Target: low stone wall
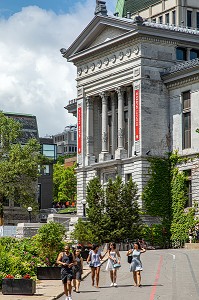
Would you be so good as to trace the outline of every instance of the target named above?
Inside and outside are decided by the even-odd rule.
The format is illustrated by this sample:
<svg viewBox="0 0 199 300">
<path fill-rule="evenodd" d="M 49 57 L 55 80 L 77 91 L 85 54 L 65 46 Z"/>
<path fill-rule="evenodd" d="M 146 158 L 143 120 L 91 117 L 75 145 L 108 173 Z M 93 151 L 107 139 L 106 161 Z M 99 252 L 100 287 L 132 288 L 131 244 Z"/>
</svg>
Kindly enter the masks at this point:
<svg viewBox="0 0 199 300">
<path fill-rule="evenodd" d="M 199 243 L 185 243 L 185 244 L 184 248 L 190 250 L 199 250 Z"/>
</svg>

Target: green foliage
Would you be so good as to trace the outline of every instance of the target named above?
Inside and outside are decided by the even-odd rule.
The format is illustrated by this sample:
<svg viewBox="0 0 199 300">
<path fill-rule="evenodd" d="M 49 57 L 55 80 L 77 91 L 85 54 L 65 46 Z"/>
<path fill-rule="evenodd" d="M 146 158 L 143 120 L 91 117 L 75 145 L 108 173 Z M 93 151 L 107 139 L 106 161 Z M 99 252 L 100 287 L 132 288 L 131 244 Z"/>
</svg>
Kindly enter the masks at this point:
<svg viewBox="0 0 199 300">
<path fill-rule="evenodd" d="M 52 222 L 50 222 L 46 224 L 39 228 L 38 233 L 35 237 L 35 239 L 38 249 L 40 258 L 48 265 L 54 265 L 56 260 L 57 254 L 61 251 L 63 250 L 65 233 L 66 229 L 65 229 L 64 225 L 58 223 Z"/>
<path fill-rule="evenodd" d="M 72 202 L 76 200 L 77 186 L 77 181 L 75 171 L 75 166 L 66 168 L 62 164 L 58 163 L 54 165 L 53 170 L 53 188 L 54 202 L 61 202 L 65 203 L 67 201 Z"/>
<path fill-rule="evenodd" d="M 118 176 L 115 181 L 109 180 L 106 190 L 106 213 L 108 222 L 107 223 L 108 240 L 120 241 L 126 239 L 134 239 L 139 237 L 139 228 L 140 224 L 139 211 L 137 199 L 138 199 L 137 192 L 137 185 L 132 181 L 132 177 L 127 183 L 123 183 L 121 177 Z"/>
<path fill-rule="evenodd" d="M 0 185 L 0 203 L 1 201 L 0 210 L 1 216 L 3 216 L 3 208 L 2 203 L 3 197 L 6 197 L 26 207 L 30 205 L 37 208 L 37 201 L 36 203 L 37 193 L 37 189 L 38 165 L 42 158 L 40 151 L 40 145 L 36 139 L 30 139 L 26 145 L 20 145 L 19 139 L 21 132 L 21 128 L 19 123 L 15 121 L 11 118 L 6 117 L 3 113 L 0 113 L 0 132 L 1 140 L 0 163 L 0 172 L 1 176 Z"/>
<path fill-rule="evenodd" d="M 61 214 L 69 214 L 76 213 L 77 210 L 76 207 L 67 207 L 67 208 L 59 210 L 58 213 Z"/>
<path fill-rule="evenodd" d="M 171 216 L 171 205 L 170 182 L 170 160 L 165 158 L 149 158 L 150 166 L 149 172 L 150 176 L 150 179 L 145 187 L 142 195 L 142 199 L 144 203 L 144 207 L 146 211 L 146 213 L 152 216 L 157 216 L 162 218 L 164 223 L 170 222 Z"/>
<path fill-rule="evenodd" d="M 172 171 L 172 179 L 171 183 L 172 195 L 172 214 L 173 216 L 171 226 L 171 234 L 172 232 L 171 238 L 173 245 L 177 244 L 182 247 L 184 243 L 188 241 L 188 235 L 189 229 L 193 228 L 196 222 L 194 219 L 195 212 L 195 208 L 189 208 L 186 212 L 185 210 L 185 206 L 188 197 L 186 191 L 186 175 L 182 172 L 181 172 L 175 167 Z"/>
<path fill-rule="evenodd" d="M 87 222 L 79 218 L 77 224 L 75 224 L 75 228 L 71 236 L 74 239 L 83 244 L 93 241 L 98 242 L 94 240 L 96 239 L 92 231 L 92 226 L 90 222 Z"/>
<path fill-rule="evenodd" d="M 195 223 L 194 216 L 195 212 L 195 208 L 190 208 L 185 211 L 185 207 L 187 200 L 186 180 L 187 179 L 184 173 L 179 171 L 178 166 L 182 163 L 186 163 L 190 159 L 186 158 L 180 157 L 176 151 L 167 158 L 155 158 L 149 159 L 150 165 L 149 173 L 151 176 L 144 190 L 142 197 L 147 214 L 159 217 L 162 221 L 162 230 L 159 231 L 159 243 L 166 246 L 170 244 L 170 239 L 173 244 L 181 246 L 187 241 L 189 228 L 193 228 Z"/>
<path fill-rule="evenodd" d="M 137 185 L 130 179 L 128 183 L 124 184 L 119 176 L 118 176 L 115 181 L 109 180 L 105 192 L 103 189 L 98 177 L 94 178 L 88 183 L 87 190 L 87 222 L 79 221 L 76 226 L 73 235 L 74 238 L 80 241 L 87 241 L 101 243 L 111 241 L 109 240 L 120 241 L 129 238 L 133 239 L 138 238 L 141 227 L 139 215 L 139 210 L 137 200 Z"/>
</svg>

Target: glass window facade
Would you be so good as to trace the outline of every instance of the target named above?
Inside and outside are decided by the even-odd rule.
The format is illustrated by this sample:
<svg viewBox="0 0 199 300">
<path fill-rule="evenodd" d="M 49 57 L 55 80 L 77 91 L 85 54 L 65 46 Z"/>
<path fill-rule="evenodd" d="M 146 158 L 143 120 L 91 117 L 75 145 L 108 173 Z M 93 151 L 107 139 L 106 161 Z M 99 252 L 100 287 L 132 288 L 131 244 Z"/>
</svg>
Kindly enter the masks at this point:
<svg viewBox="0 0 199 300">
<path fill-rule="evenodd" d="M 42 144 L 42 154 L 49 158 L 54 159 L 52 160 L 56 160 L 57 158 L 57 156 L 56 145 L 52 144 Z"/>
</svg>

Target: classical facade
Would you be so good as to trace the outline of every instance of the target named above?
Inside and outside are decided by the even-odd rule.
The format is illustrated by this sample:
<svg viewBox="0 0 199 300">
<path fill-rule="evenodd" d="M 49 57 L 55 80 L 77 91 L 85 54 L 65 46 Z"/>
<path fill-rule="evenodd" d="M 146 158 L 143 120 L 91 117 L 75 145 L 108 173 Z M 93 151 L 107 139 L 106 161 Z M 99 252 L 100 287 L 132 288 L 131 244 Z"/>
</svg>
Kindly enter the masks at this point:
<svg viewBox="0 0 199 300">
<path fill-rule="evenodd" d="M 82 201 L 86 196 L 86 187 L 90 179 L 98 175 L 104 187 L 110 177 L 114 179 L 116 175 L 120 175 L 125 182 L 130 176 L 137 182 L 139 191 L 141 193 L 148 179 L 148 156 L 163 156 L 169 151 L 178 150 L 180 155 L 194 157 L 193 161 L 180 167 L 189 174 L 189 200 L 188 206 L 192 206 L 192 199 L 199 202 L 199 161 L 195 157 L 199 150 L 199 135 L 195 132 L 199 125 L 199 31 L 176 26 L 159 24 L 143 20 L 140 16 L 134 19 L 122 18 L 115 16 L 108 16 L 104 1 L 98 1 L 95 16 L 80 35 L 68 49 L 61 49 L 62 56 L 77 66 L 77 98 L 67 105 L 67 110 L 77 116 L 78 132 L 77 136 L 78 148 L 77 158 L 78 202 L 78 214 L 82 214 Z"/>
<path fill-rule="evenodd" d="M 133 19 L 136 15 L 140 15 L 144 18 L 151 22 L 155 22 L 165 24 L 171 24 L 191 28 L 199 28 L 199 2 L 196 0 L 117 0 L 116 13 L 117 14 L 122 17 L 126 17 L 131 16 Z"/>
</svg>

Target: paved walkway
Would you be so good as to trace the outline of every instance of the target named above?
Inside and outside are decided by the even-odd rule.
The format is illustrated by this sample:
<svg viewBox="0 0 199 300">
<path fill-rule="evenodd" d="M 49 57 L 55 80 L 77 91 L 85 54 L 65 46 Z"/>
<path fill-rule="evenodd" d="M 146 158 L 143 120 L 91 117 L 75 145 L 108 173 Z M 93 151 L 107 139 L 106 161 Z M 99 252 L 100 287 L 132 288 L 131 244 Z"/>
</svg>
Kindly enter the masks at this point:
<svg viewBox="0 0 199 300">
<path fill-rule="evenodd" d="M 2 295 L 1 291 L 0 293 L 0 300 L 30 300 L 28 299 L 35 300 L 53 300 L 57 299 L 63 295 L 63 285 L 61 281 L 62 280 L 38 280 L 36 286 L 36 293 L 33 295 Z M 90 269 L 87 263 L 85 261 L 84 264 L 83 275 L 82 277 L 83 279 L 87 277 L 90 273 Z M 105 259 L 102 261 L 104 262 L 107 260 Z"/>
</svg>

